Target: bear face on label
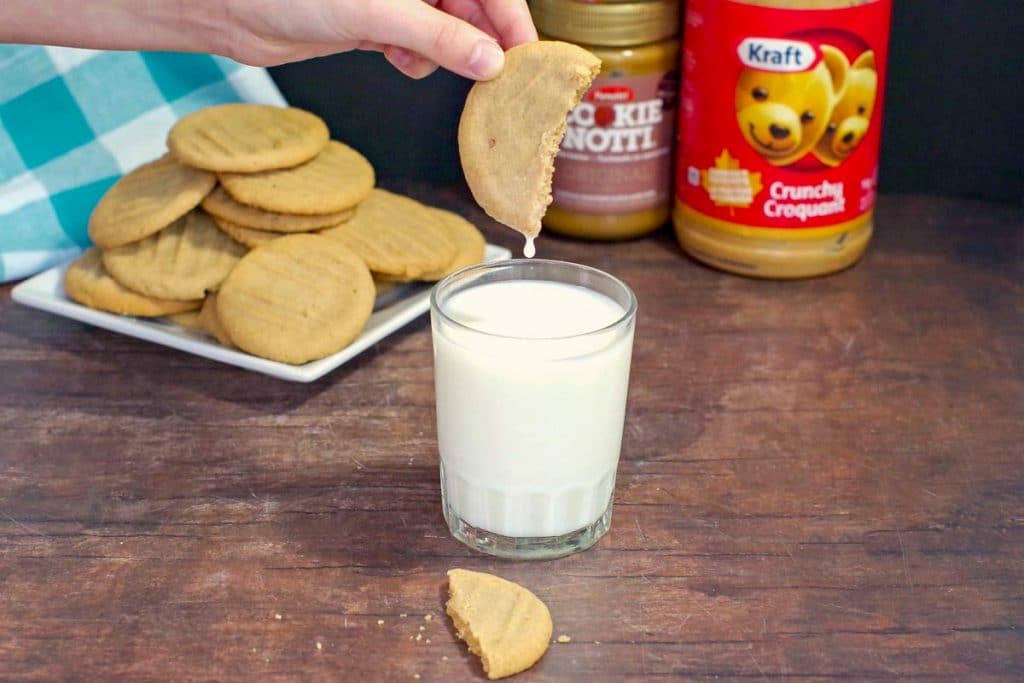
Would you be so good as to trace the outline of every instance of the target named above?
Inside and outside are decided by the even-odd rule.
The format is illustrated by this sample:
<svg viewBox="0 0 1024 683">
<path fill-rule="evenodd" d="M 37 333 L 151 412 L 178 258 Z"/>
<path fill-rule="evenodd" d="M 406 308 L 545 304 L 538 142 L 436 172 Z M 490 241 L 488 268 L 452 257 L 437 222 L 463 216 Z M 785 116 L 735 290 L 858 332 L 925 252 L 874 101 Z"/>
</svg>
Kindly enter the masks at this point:
<svg viewBox="0 0 1024 683">
<path fill-rule="evenodd" d="M 830 166 L 837 166 L 853 152 L 867 133 L 876 100 L 878 78 L 875 63 L 875 56 L 873 50 L 867 50 L 858 56 L 850 68 L 846 81 L 846 86 L 832 113 L 825 131 L 815 148 L 814 154 L 823 163 Z"/>
<path fill-rule="evenodd" d="M 744 68 L 737 81 L 735 93 L 735 106 L 738 124 L 747 143 L 770 163 L 777 166 L 788 165 L 800 159 L 813 149 L 829 125 L 835 106 L 845 86 L 850 64 L 841 51 L 829 45 L 820 45 L 822 58 L 813 69 L 794 73 L 766 71 L 749 67 Z"/>
</svg>

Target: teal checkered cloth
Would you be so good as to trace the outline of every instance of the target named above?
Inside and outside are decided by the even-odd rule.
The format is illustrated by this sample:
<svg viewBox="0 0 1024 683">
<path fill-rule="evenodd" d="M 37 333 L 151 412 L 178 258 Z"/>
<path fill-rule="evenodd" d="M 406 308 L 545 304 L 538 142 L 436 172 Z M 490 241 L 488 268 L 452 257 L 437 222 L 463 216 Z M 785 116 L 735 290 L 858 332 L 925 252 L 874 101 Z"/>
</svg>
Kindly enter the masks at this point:
<svg viewBox="0 0 1024 683">
<path fill-rule="evenodd" d="M 240 101 L 284 104 L 283 98 L 265 70 L 241 65 L 223 58 L 197 54 L 120 52 L 0 44 L 0 282 L 24 277 L 70 259 L 89 245 L 87 225 L 90 212 L 103 193 L 125 172 L 166 152 L 166 133 L 180 116 L 210 104 Z"/>
</svg>

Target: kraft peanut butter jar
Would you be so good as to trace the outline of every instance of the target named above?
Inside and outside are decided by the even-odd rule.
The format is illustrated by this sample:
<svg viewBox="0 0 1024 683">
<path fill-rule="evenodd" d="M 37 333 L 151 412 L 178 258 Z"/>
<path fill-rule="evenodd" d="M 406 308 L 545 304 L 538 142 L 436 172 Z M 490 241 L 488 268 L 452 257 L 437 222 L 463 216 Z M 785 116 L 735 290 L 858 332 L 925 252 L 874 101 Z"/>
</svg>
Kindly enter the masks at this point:
<svg viewBox="0 0 1024 683">
<path fill-rule="evenodd" d="M 800 278 L 830 273 L 850 266 L 862 256 L 872 235 L 891 6 L 889 0 L 689 0 L 684 19 L 683 81 L 679 117 L 674 224 L 681 247 L 696 259 L 726 271 L 764 278 Z"/>
<path fill-rule="evenodd" d="M 532 0 L 530 6 L 536 26 L 543 37 L 576 43 L 602 59 L 602 69 L 579 104 L 568 116 L 566 132 L 556 159 L 552 190 L 553 201 L 542 222 L 546 229 L 574 237 L 601 240 L 619 240 L 642 236 L 667 223 L 672 209 L 673 153 L 678 96 L 679 2 L 660 0 L 641 2 L 590 3 L 573 0 Z"/>
</svg>

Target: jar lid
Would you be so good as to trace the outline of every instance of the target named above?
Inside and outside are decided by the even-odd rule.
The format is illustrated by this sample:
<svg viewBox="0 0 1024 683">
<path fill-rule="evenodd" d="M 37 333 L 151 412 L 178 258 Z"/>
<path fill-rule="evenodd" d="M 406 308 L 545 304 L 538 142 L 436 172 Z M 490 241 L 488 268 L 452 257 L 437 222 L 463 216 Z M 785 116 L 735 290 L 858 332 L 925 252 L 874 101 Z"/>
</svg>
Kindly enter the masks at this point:
<svg viewBox="0 0 1024 683">
<path fill-rule="evenodd" d="M 582 2 L 578 0 L 531 0 L 530 5 L 533 18 L 538 30 L 546 36 L 590 45 L 620 47 L 646 44 L 666 39 L 679 34 L 679 0 L 651 0 L 640 2 Z"/>
</svg>

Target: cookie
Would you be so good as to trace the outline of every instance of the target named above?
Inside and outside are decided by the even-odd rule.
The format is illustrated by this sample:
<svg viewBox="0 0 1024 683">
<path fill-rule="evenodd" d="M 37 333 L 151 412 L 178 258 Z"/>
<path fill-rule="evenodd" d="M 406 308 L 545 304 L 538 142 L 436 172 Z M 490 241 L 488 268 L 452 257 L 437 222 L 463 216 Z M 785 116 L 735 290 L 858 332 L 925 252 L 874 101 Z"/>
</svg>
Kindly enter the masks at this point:
<svg viewBox="0 0 1024 683">
<path fill-rule="evenodd" d="M 493 575 L 461 569 L 453 569 L 448 572 L 449 582 L 449 598 L 446 604 L 446 611 L 452 620 L 458 635 L 481 660 L 486 674 L 492 680 L 517 674 L 533 666 L 546 653 L 553 631 L 553 625 L 549 611 L 545 604 L 531 592 L 519 585 Z"/>
<path fill-rule="evenodd" d="M 485 255 L 486 241 L 481 232 L 471 223 L 461 216 L 452 212 L 437 208 L 433 210 L 440 221 L 445 233 L 454 244 L 456 248 L 456 254 L 452 261 L 443 269 L 422 274 L 419 279 L 429 281 L 436 281 L 461 268 L 481 262 Z"/>
<path fill-rule="evenodd" d="M 307 232 L 337 225 L 349 219 L 352 215 L 352 209 L 327 214 L 306 216 L 269 212 L 237 202 L 221 187 L 217 187 L 202 201 L 202 207 L 213 216 L 223 219 L 241 227 L 280 233 Z"/>
<path fill-rule="evenodd" d="M 297 364 L 324 357 L 342 349 L 359 335 L 369 318 L 374 302 L 374 286 L 369 270 L 357 255 L 339 242 L 315 234 L 297 234 L 286 236 L 254 249 L 241 259 L 219 289 L 216 305 L 218 317 L 231 341 L 244 351 L 277 361 Z"/>
<path fill-rule="evenodd" d="M 393 280 L 405 281 L 419 278 L 424 274 L 445 268 L 456 256 L 457 248 L 446 234 L 434 210 L 410 198 L 380 189 L 374 189 L 357 208 L 353 217 L 339 226 L 322 231 L 321 235 L 341 242 L 357 253 L 375 274 Z"/>
<path fill-rule="evenodd" d="M 205 299 L 199 312 L 199 324 L 204 332 L 212 336 L 223 346 L 230 348 L 235 348 L 232 342 L 220 320 L 217 307 L 218 293 L 209 293 Z"/>
<path fill-rule="evenodd" d="M 248 247 L 253 248 L 260 246 L 290 233 L 277 232 L 262 230 L 258 230 L 239 225 L 219 217 L 215 216 L 213 218 L 216 226 L 232 239 Z"/>
<path fill-rule="evenodd" d="M 239 203 L 271 212 L 304 215 L 320 215 L 348 210 L 366 198 L 375 183 L 374 168 L 359 152 L 337 141 L 331 141 L 314 159 L 297 167 L 281 170 L 246 174 L 220 173 L 220 182 L 228 194 Z"/>
<path fill-rule="evenodd" d="M 374 306 L 375 311 L 388 307 L 405 298 L 411 294 L 421 291 L 421 283 L 415 282 L 400 282 L 384 280 L 375 275 L 374 280 L 376 295 Z"/>
<path fill-rule="evenodd" d="M 530 237 L 535 237 L 541 231 L 541 220 L 552 200 L 551 185 L 555 158 L 565 131 L 567 116 L 579 101 L 600 69 L 601 62 L 596 56 L 578 46 L 556 41 L 538 41 L 517 46 L 507 51 L 504 69 L 496 79 L 474 84 L 468 96 L 460 121 L 458 135 L 460 159 L 466 180 L 476 201 L 492 218 Z"/>
<path fill-rule="evenodd" d="M 207 292 L 217 288 L 247 249 L 233 240 L 215 226 L 212 218 L 200 209 L 187 214 L 166 228 L 143 240 L 103 252 L 103 264 L 112 277 L 128 288 L 149 296 L 172 299 L 202 299 Z"/>
<path fill-rule="evenodd" d="M 300 109 L 257 104 L 234 103 L 203 108 L 180 119 L 169 132 L 167 143 L 172 154 L 185 165 L 217 172 L 254 172 L 292 167 L 313 159 L 328 142 L 329 132 L 325 123 L 316 115 Z"/>
<path fill-rule="evenodd" d="M 103 248 L 114 248 L 143 239 L 170 224 L 197 206 L 216 184 L 216 176 L 212 173 L 183 166 L 169 154 L 138 167 L 121 178 L 105 193 L 91 214 L 88 227 L 89 236 L 94 243 Z"/>
<path fill-rule="evenodd" d="M 146 317 L 156 317 L 199 309 L 202 300 L 170 300 L 148 297 L 125 288 L 105 271 L 99 249 L 90 248 L 68 267 L 64 277 L 64 288 L 69 297 L 75 301 L 88 307 L 123 315 Z"/>
<path fill-rule="evenodd" d="M 181 327 L 194 331 L 205 332 L 200 320 L 200 310 L 191 310 L 186 312 L 170 314 L 165 316 L 167 320 Z"/>
</svg>

